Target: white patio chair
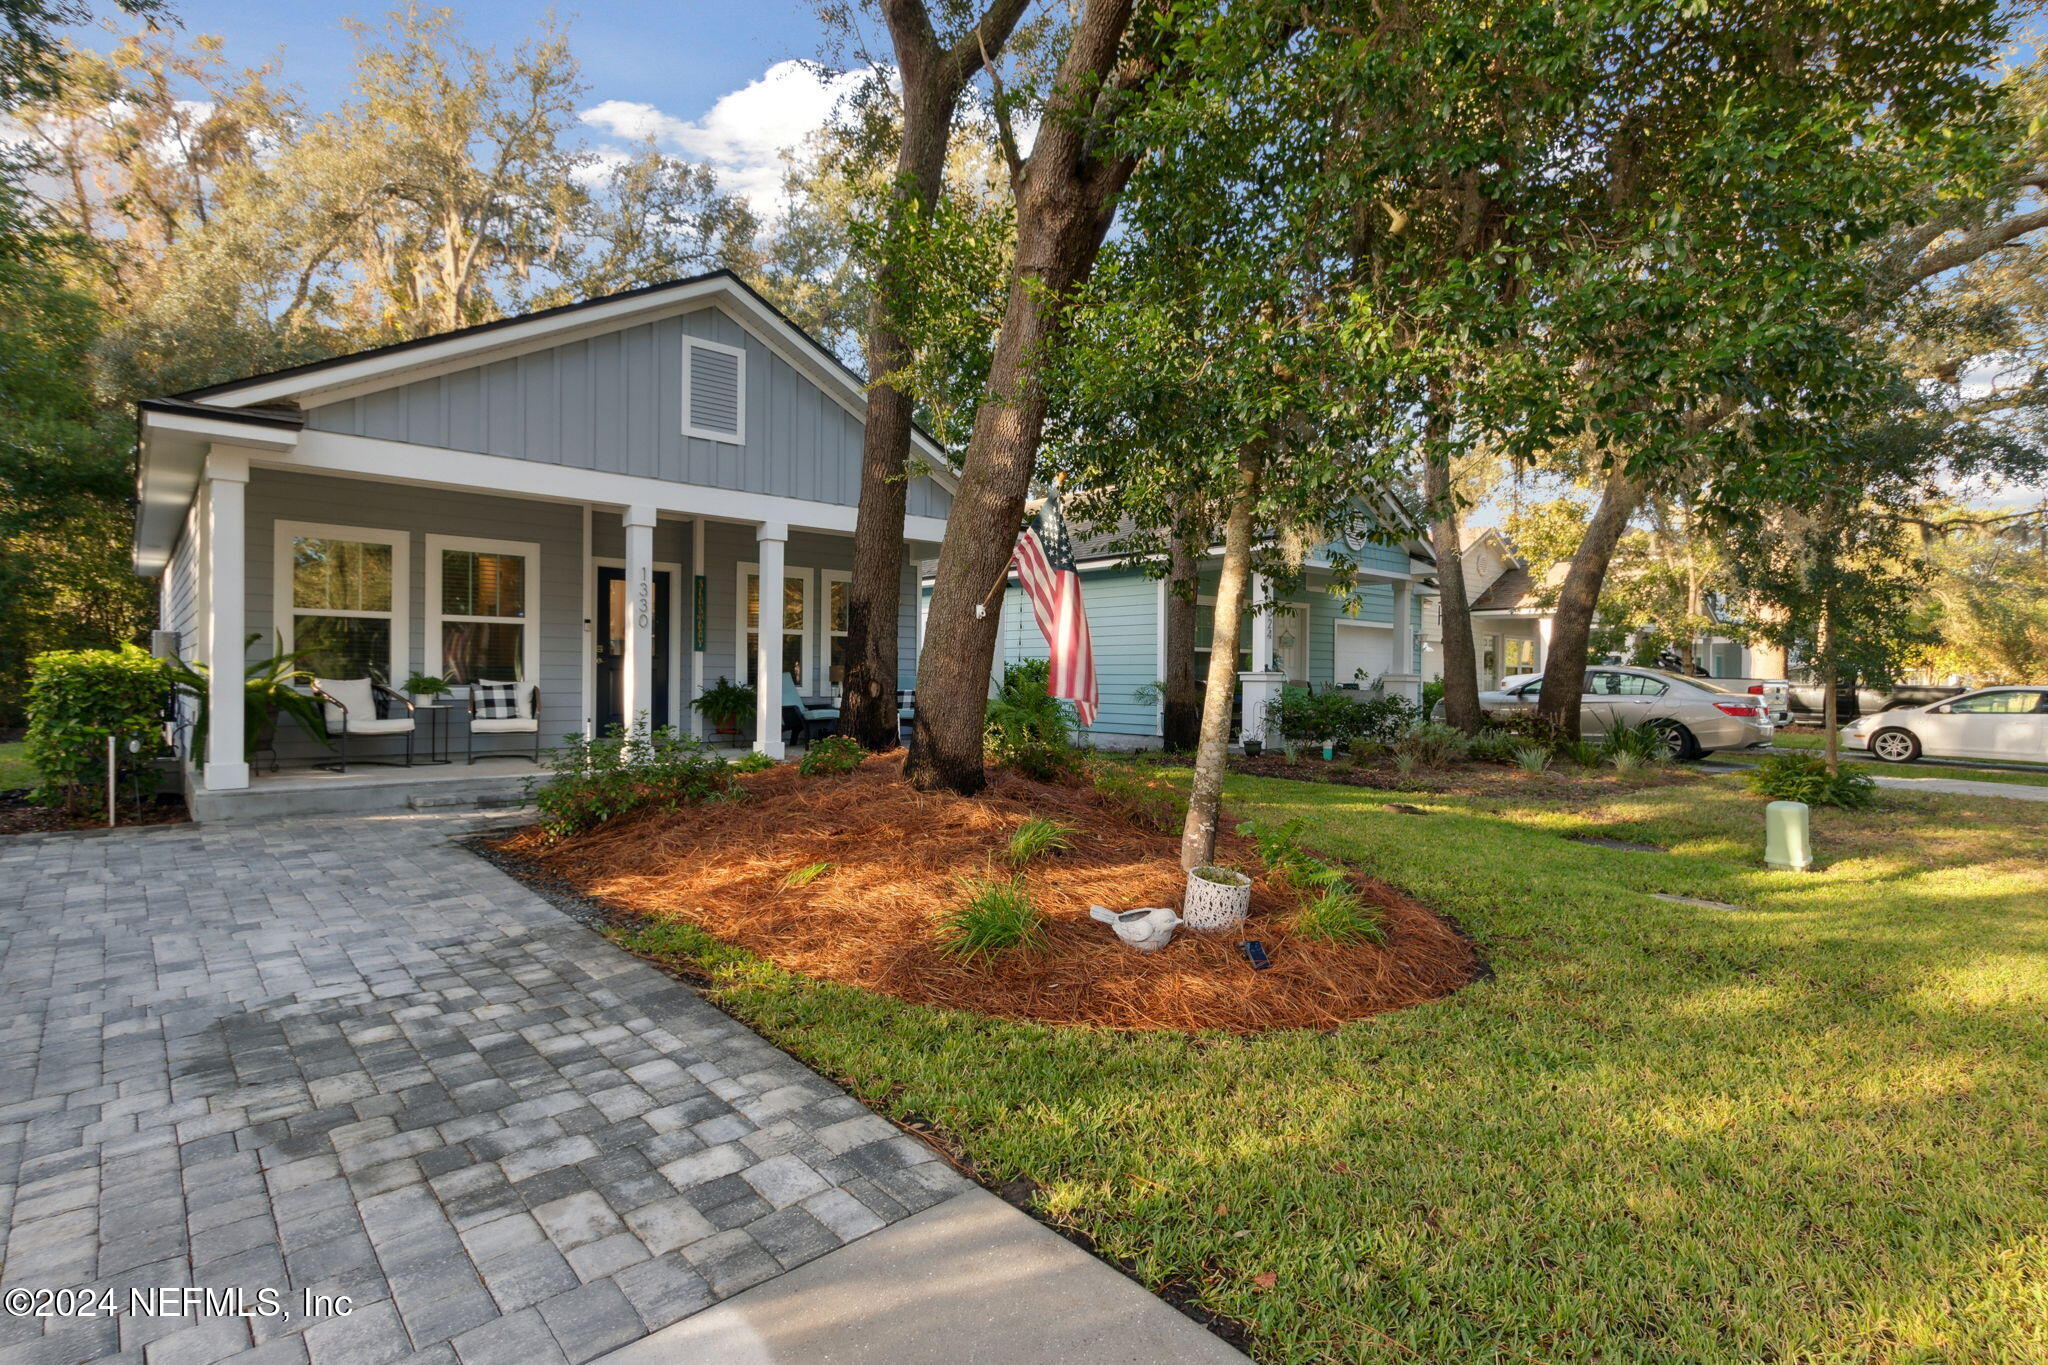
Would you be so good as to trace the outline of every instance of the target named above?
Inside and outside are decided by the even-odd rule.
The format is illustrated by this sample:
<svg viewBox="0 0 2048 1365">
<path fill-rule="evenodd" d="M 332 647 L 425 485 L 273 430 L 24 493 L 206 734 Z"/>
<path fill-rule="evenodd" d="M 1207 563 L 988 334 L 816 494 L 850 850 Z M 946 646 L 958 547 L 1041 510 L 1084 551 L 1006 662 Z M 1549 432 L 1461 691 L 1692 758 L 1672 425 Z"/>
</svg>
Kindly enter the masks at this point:
<svg viewBox="0 0 2048 1365">
<path fill-rule="evenodd" d="M 403 736 L 405 740 L 405 766 L 413 767 L 415 725 L 414 704 L 400 693 L 367 677 L 352 679 L 313 679 L 311 693 L 322 702 L 328 733 L 339 740 L 339 764 L 323 765 L 345 773 L 348 769 L 350 738 Z M 386 715 L 379 715 L 380 696 Z"/>
</svg>

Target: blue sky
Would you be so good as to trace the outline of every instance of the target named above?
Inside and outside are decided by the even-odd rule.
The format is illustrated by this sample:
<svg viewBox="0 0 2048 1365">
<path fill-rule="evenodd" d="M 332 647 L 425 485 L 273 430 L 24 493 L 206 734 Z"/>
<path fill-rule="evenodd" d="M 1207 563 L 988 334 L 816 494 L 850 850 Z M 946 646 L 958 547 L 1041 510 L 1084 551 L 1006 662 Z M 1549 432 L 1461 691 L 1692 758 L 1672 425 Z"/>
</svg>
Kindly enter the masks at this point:
<svg viewBox="0 0 2048 1365">
<path fill-rule="evenodd" d="M 834 90 L 795 64 L 830 56 L 852 65 L 860 54 L 827 52 L 828 37 L 809 0 L 745 0 L 741 3 L 599 4 L 578 8 L 524 0 L 490 4 L 450 3 L 472 41 L 506 51 L 536 31 L 551 10 L 564 18 L 588 90 L 581 104 L 593 146 L 618 145 L 651 133 L 670 151 L 714 164 L 726 184 L 758 201 L 770 197 L 779 178 L 779 151 L 819 124 L 834 98 Z M 343 99 L 354 49 L 343 19 L 380 23 L 389 5 L 332 5 L 274 0 L 170 0 L 173 13 L 187 36 L 218 35 L 231 65 L 253 66 L 282 55 L 282 80 L 298 89 L 314 111 L 332 108 Z M 74 41 L 104 47 L 111 35 L 96 28 L 74 31 Z"/>
</svg>

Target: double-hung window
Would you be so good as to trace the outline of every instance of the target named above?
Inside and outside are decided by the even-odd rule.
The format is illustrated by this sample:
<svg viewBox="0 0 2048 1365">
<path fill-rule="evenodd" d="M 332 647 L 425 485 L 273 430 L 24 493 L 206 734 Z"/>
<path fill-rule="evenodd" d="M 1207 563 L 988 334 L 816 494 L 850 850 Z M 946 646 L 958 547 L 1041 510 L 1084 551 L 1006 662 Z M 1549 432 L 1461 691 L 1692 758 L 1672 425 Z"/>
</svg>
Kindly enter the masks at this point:
<svg viewBox="0 0 2048 1365">
<path fill-rule="evenodd" d="M 404 677 L 406 668 L 409 538 L 405 532 L 281 521 L 276 524 L 275 609 L 277 631 L 285 651 L 303 653 L 303 668 L 317 676 L 341 679 L 369 677 L 391 684 Z"/>
<path fill-rule="evenodd" d="M 427 535 L 428 652 L 435 670 L 457 686 L 479 681 L 534 681 L 538 672 L 539 626 L 537 607 L 539 552 L 537 544 Z"/>
</svg>

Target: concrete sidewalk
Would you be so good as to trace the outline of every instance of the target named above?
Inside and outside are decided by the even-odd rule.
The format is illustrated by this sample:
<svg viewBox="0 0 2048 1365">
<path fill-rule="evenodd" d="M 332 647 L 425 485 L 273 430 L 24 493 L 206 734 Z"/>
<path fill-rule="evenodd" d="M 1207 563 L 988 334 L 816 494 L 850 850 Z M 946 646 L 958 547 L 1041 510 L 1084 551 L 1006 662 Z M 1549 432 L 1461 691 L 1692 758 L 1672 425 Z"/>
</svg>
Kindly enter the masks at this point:
<svg viewBox="0 0 2048 1365">
<path fill-rule="evenodd" d="M 1248 1358 L 1109 1267 L 984 1190 L 975 1188 L 663 1329 L 605 1357 L 602 1365 L 658 1365 L 697 1361 L 736 1365 L 1040 1365 L 1079 1361 L 1108 1365 L 1228 1365 Z"/>
<path fill-rule="evenodd" d="M 1943 778 L 1910 778 L 1873 774 L 1872 779 L 1879 787 L 1893 790 L 1987 797 L 1996 797 L 2033 802 L 2048 801 L 2048 786 Z M 1715 763 L 1710 760 L 1700 766 L 1709 771 L 1733 774 L 1747 772 L 1749 764 Z"/>
</svg>

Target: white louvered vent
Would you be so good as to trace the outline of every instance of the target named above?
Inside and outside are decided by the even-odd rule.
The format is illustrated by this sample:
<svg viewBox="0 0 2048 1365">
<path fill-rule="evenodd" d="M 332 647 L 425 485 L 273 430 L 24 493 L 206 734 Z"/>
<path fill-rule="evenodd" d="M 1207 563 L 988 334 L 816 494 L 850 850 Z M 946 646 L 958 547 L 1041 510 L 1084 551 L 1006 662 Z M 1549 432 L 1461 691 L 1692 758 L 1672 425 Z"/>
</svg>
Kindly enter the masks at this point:
<svg viewBox="0 0 2048 1365">
<path fill-rule="evenodd" d="M 686 343 L 685 358 L 683 432 L 688 437 L 744 444 L 744 351 L 719 344 L 692 339 Z"/>
</svg>

